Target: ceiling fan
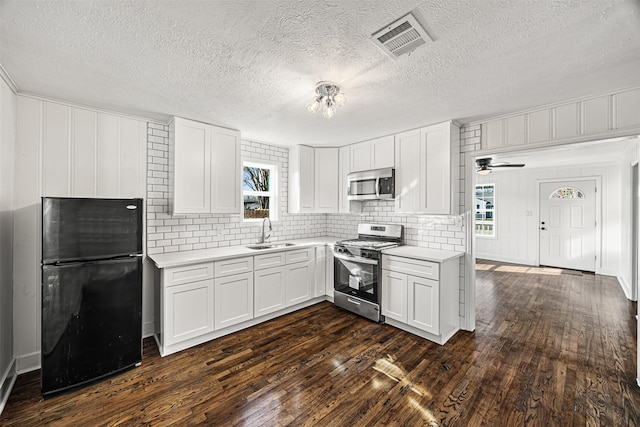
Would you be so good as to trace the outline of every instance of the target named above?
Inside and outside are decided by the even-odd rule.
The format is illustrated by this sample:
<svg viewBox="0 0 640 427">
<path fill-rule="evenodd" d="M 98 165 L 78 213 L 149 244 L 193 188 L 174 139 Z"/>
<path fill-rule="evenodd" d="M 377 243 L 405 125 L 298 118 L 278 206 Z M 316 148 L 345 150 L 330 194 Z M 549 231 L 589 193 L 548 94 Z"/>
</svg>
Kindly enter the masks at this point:
<svg viewBox="0 0 640 427">
<path fill-rule="evenodd" d="M 481 175 L 485 175 L 490 174 L 493 168 L 504 167 L 524 167 L 526 164 L 513 164 L 504 162 L 492 164 L 491 162 L 492 158 L 484 158 L 480 159 L 476 159 L 477 168 L 476 172 Z"/>
</svg>

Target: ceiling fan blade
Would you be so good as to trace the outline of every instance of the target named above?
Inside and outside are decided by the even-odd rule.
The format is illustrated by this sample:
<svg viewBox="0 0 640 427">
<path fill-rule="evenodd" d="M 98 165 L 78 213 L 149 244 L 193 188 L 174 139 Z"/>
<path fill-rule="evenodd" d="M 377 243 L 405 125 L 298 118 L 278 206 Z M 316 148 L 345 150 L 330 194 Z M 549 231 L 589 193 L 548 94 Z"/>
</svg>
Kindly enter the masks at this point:
<svg viewBox="0 0 640 427">
<path fill-rule="evenodd" d="M 524 164 L 493 164 L 489 166 L 496 168 L 494 167 L 523 167 L 526 165 Z"/>
</svg>

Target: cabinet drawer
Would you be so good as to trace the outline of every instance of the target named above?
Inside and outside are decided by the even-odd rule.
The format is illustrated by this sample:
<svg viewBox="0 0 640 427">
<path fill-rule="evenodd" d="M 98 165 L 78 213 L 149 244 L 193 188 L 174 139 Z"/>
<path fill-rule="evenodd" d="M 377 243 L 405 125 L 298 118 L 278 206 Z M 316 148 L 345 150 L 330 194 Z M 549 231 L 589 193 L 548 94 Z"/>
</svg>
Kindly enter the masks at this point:
<svg viewBox="0 0 640 427">
<path fill-rule="evenodd" d="M 215 277 L 222 277 L 237 274 L 251 272 L 253 271 L 253 257 L 244 257 L 242 258 L 236 258 L 219 261 L 215 262 L 214 265 Z"/>
<path fill-rule="evenodd" d="M 285 252 L 286 254 L 286 264 L 309 261 L 314 259 L 314 248 L 309 248 L 294 250 Z"/>
<path fill-rule="evenodd" d="M 434 280 L 439 280 L 439 263 L 394 256 L 384 255 L 383 258 L 382 265 L 383 269 L 394 271 Z"/>
<path fill-rule="evenodd" d="M 266 268 L 276 267 L 284 265 L 286 261 L 286 252 L 276 252 L 278 253 L 273 253 L 255 256 L 254 257 L 254 269 L 258 270 Z"/>
<path fill-rule="evenodd" d="M 164 286 L 168 287 L 188 283 L 209 279 L 213 279 L 214 275 L 213 263 L 203 263 L 201 264 L 196 264 L 187 266 L 164 269 Z"/>
</svg>

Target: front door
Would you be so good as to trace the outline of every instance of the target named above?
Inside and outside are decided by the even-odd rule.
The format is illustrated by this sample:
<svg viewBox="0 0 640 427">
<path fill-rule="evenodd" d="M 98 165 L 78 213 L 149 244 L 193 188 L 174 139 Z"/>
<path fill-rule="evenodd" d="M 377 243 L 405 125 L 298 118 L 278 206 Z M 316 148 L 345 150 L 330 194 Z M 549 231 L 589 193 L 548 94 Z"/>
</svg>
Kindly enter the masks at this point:
<svg viewBox="0 0 640 427">
<path fill-rule="evenodd" d="M 585 180 L 583 181 L 564 181 L 540 183 L 540 265 L 595 272 L 596 262 L 596 180 Z"/>
</svg>

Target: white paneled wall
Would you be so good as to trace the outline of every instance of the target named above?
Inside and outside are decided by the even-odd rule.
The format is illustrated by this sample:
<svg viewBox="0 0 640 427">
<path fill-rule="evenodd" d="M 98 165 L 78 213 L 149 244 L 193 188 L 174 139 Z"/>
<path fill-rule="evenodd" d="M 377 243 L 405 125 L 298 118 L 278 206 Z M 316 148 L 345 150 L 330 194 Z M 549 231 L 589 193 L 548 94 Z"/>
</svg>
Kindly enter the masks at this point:
<svg viewBox="0 0 640 427">
<path fill-rule="evenodd" d="M 598 262 L 600 274 L 618 275 L 622 253 L 620 247 L 622 215 L 620 207 L 622 182 L 620 164 L 613 164 L 545 169 L 500 170 L 484 176 L 477 175 L 477 184 L 494 183 L 496 187 L 496 238 L 476 237 L 476 257 L 530 265 L 538 265 L 538 213 L 539 209 L 538 190 L 538 181 L 543 180 L 557 179 L 559 180 L 584 177 L 601 177 L 602 186 L 599 190 L 602 198 L 601 249 L 601 258 Z"/>
<path fill-rule="evenodd" d="M 163 125 L 149 124 L 148 139 L 148 176 L 147 201 L 148 205 L 147 222 L 147 250 L 149 254 L 183 251 L 256 243 L 261 238 L 262 222 L 243 223 L 240 211 L 236 214 L 219 214 L 169 215 L 168 184 L 168 127 Z M 278 203 L 280 209 L 279 220 L 273 223 L 272 240 L 282 240 L 308 238 L 326 235 L 326 214 L 287 214 L 288 202 L 287 196 L 288 184 L 288 148 L 279 146 L 242 140 L 242 160 L 264 161 L 276 164 L 279 172 L 278 185 L 280 199 Z"/>
<path fill-rule="evenodd" d="M 13 284 L 12 280 L 13 272 L 13 212 L 14 178 L 16 98 L 16 96 L 0 76 L 0 412 L 3 407 L 9 392 L 8 385 L 14 377 L 13 362 L 13 309 L 12 302 Z"/>
<path fill-rule="evenodd" d="M 18 369 L 22 371 L 32 369 L 39 365 L 40 327 L 40 197 L 45 196 L 97 197 L 146 197 L 146 155 L 147 121 L 24 96 L 17 96 L 17 128 L 15 161 L 14 228 L 14 261 L 13 265 L 14 283 L 14 352 L 18 359 Z M 153 303 L 148 298 L 149 293 L 146 288 L 143 303 L 143 323 L 153 325 Z M 151 283 L 146 283 L 145 288 L 151 287 Z"/>
</svg>

